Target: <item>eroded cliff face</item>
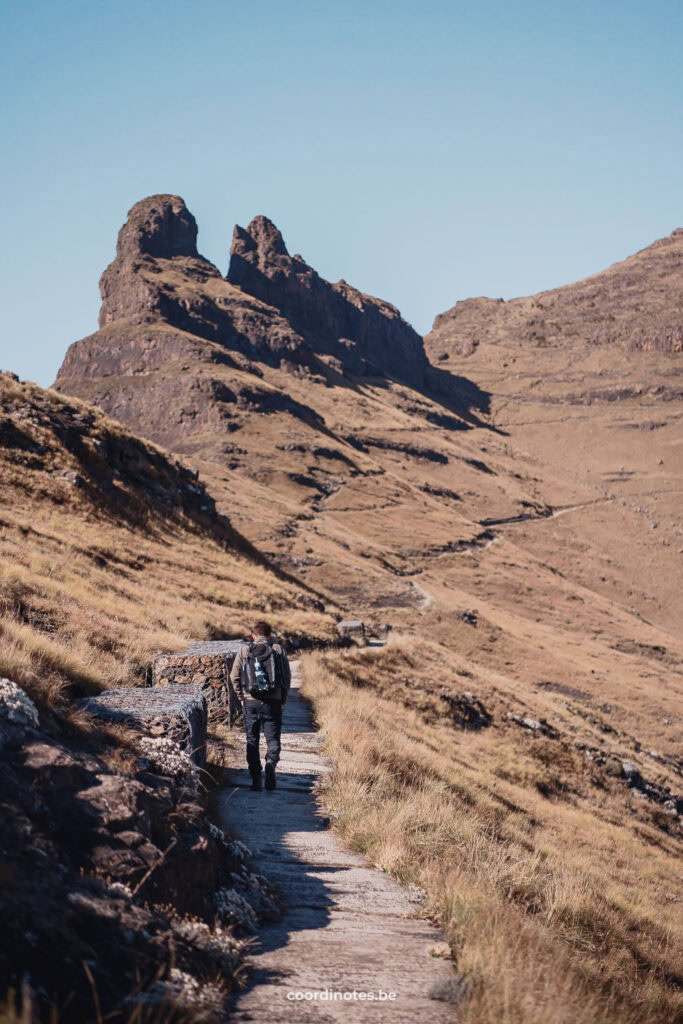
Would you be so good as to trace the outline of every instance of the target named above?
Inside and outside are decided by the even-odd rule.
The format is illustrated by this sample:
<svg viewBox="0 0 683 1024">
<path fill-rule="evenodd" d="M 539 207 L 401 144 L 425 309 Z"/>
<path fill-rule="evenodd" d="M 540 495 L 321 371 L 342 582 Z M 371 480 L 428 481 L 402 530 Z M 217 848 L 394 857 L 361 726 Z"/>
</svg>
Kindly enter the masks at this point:
<svg viewBox="0 0 683 1024">
<path fill-rule="evenodd" d="M 367 378 L 409 380 L 419 386 L 430 370 L 421 339 L 392 305 L 361 293 L 344 282 L 329 284 L 298 256 L 290 257 L 279 230 L 265 217 L 256 217 L 246 230 L 236 227 L 227 278 L 197 251 L 197 224 L 181 197 L 163 194 L 146 198 L 133 207 L 119 233 L 116 256 L 101 278 L 100 330 L 70 346 L 58 374 L 55 389 L 93 402 L 150 439 L 179 451 L 224 453 L 227 436 L 240 429 L 251 412 L 285 412 L 309 424 L 320 422 L 319 412 L 291 396 L 292 377 L 303 377 L 325 388 L 332 380 Z"/>
<path fill-rule="evenodd" d="M 298 255 L 290 257 L 280 232 L 268 218 L 259 215 L 245 229 L 237 226 L 234 233 L 227 279 L 244 291 L 276 307 L 301 332 L 315 339 L 316 350 L 337 358 L 343 367 L 356 374 L 379 372 L 393 377 L 404 378 L 416 373 L 424 377 L 427 366 L 421 337 L 406 323 L 393 305 L 362 293 L 342 280 L 332 284 L 322 278 Z"/>
<path fill-rule="evenodd" d="M 155 372 L 174 359 L 199 359 L 205 362 L 230 362 L 230 353 L 277 363 L 282 356 L 304 359 L 305 342 L 274 309 L 231 286 L 221 275 L 218 269 L 196 251 L 197 224 L 180 197 L 160 194 L 141 201 L 132 208 L 119 234 L 116 258 L 103 273 L 100 283 L 102 302 L 99 331 L 71 345 L 57 377 L 60 384 Z"/>
<path fill-rule="evenodd" d="M 395 377 L 425 373 L 428 365 L 420 337 L 401 317 L 395 307 L 359 292 L 342 281 L 331 286 L 299 257 L 290 258 L 279 230 L 265 217 L 257 217 L 246 230 L 236 227 L 227 279 L 196 250 L 197 224 L 180 196 L 156 195 L 135 204 L 119 234 L 116 257 L 99 281 L 102 300 L 98 332 L 71 345 L 57 378 L 61 384 L 117 375 L 154 372 L 174 358 L 191 358 L 209 362 L 231 362 L 236 355 L 278 366 L 283 359 L 296 366 L 312 367 L 319 356 L 331 356 L 338 371 L 354 374 L 384 374 Z"/>
</svg>

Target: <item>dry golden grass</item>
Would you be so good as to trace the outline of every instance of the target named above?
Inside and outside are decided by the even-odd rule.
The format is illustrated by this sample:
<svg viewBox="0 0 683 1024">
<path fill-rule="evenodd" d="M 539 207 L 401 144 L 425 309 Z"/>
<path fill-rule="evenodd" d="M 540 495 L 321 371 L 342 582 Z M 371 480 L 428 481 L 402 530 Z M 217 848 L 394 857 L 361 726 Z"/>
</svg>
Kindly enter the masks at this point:
<svg viewBox="0 0 683 1024">
<path fill-rule="evenodd" d="M 253 615 L 266 612 L 277 629 L 323 634 L 330 630 L 328 618 L 308 608 L 301 590 L 240 549 L 239 537 L 232 546 L 230 536 L 148 501 L 146 507 L 132 484 L 126 484 L 118 514 L 116 493 L 94 487 L 76 488 L 62 477 L 63 471 L 83 470 L 83 453 L 79 458 L 44 424 L 68 407 L 95 417 L 84 441 L 96 440 L 106 432 L 113 433 L 125 454 L 128 445 L 133 459 L 142 443 L 90 407 L 73 400 L 67 403 L 54 394 L 0 376 L 0 406 L 11 429 L 21 432 L 20 442 L 0 443 L 0 469 L 4 483 L 0 511 L 0 673 L 23 685 L 40 706 L 67 711 L 71 698 L 111 687 L 143 684 L 154 652 L 179 650 L 190 640 L 243 636 Z M 173 483 L 174 461 L 146 443 L 159 480 Z M 43 423 L 20 414 L 36 400 Z M 38 459 L 29 445 L 39 445 L 48 451 Z M 144 505 L 144 515 L 130 514 Z"/>
<path fill-rule="evenodd" d="M 410 679 L 415 705 L 419 705 L 420 686 L 429 682 L 409 644 L 400 640 L 383 649 L 304 656 L 304 693 L 310 697 L 336 766 L 323 796 L 345 841 L 403 882 L 419 883 L 428 891 L 428 909 L 443 925 L 459 972 L 468 977 L 473 991 L 463 1015 L 468 1024 L 598 1024 L 653 1024 L 677 1020 L 682 1010 L 680 961 L 683 936 L 679 904 L 670 900 L 680 887 L 680 849 L 673 839 L 630 817 L 625 793 L 617 787 L 598 791 L 565 759 L 554 766 L 540 744 L 498 725 L 480 732 L 464 732 L 443 721 L 436 723 L 423 707 L 406 705 L 400 679 Z M 570 790 L 551 800 L 539 785 L 552 771 Z M 501 764 L 515 765 L 517 772 L 501 771 Z"/>
<path fill-rule="evenodd" d="M 320 618 L 296 607 L 297 599 L 293 592 L 264 569 L 221 548 L 207 537 L 179 536 L 170 548 L 162 537 L 144 537 L 115 524 L 86 524 L 71 510 L 50 510 L 29 517 L 13 510 L 5 516 L 0 538 L 0 671 L 31 689 L 39 679 L 42 692 L 58 696 L 60 681 L 72 683 L 79 691 L 88 692 L 119 685 L 135 685 L 144 682 L 146 666 L 155 651 L 180 649 L 190 639 L 243 635 L 250 615 L 269 608 L 276 626 L 320 630 Z M 96 565 L 83 551 L 84 545 L 102 552 L 107 544 L 115 545 L 118 564 Z M 138 560 L 139 568 L 125 568 L 125 559 Z"/>
<path fill-rule="evenodd" d="M 633 448 L 630 432 L 605 431 L 603 436 L 622 439 L 606 449 L 590 486 L 584 480 L 585 452 L 596 448 L 589 423 L 569 454 L 573 473 L 558 477 L 557 451 L 564 448 L 544 420 L 538 427 L 553 455 L 543 468 L 501 434 L 442 429 L 413 411 L 423 398 L 401 385 L 313 388 L 312 382 L 265 367 L 263 381 L 324 413 L 325 431 L 293 416 L 245 414 L 237 438 L 244 458 L 238 471 L 225 469 L 224 433 L 193 443 L 222 509 L 252 541 L 276 553 L 347 614 L 386 619 L 421 636 L 419 660 L 401 641 L 377 652 L 306 657 L 306 683 L 338 765 L 326 795 L 347 841 L 401 879 L 416 881 L 429 890 L 431 911 L 443 922 L 460 970 L 473 982 L 469 1022 L 646 1022 L 675 1020 L 680 949 L 678 846 L 646 801 L 635 807 L 623 784 L 592 770 L 572 743 L 578 739 L 636 759 L 648 776 L 676 786 L 669 765 L 675 753 L 683 652 L 671 626 L 680 602 L 673 529 L 643 530 L 642 513 L 617 500 L 565 517 L 497 528 L 494 544 L 448 553 L 448 546 L 478 536 L 485 517 L 514 515 L 540 501 L 560 506 L 604 498 L 603 476 Z M 64 706 L 69 695 L 115 684 L 139 684 L 154 649 L 176 650 L 190 638 L 239 635 L 253 611 L 267 610 L 277 628 L 322 634 L 330 627 L 323 616 L 308 610 L 294 586 L 180 519 L 163 520 L 153 508 L 134 521 L 97 507 L 64 482 L 16 461 L 8 464 L 0 527 L 1 658 L 11 675 L 46 702 Z M 465 733 L 445 721 L 440 688 L 445 673 L 450 694 L 472 688 L 494 714 L 494 726 L 479 733 Z M 433 447 L 448 461 L 422 459 L 372 445 L 363 453 L 342 440 L 353 432 Z M 503 718 L 507 711 L 547 717 L 561 729 L 564 740 L 533 740 Z M 325 498 L 298 480 L 304 470 L 343 483 Z M 463 624 L 457 614 L 473 607 L 480 617 L 477 629 Z M 662 469 L 645 470 L 647 488 L 657 486 Z M 49 468 L 78 468 L 69 452 Z M 319 444 L 337 449 L 337 459 L 312 452 Z M 651 463 L 653 441 L 648 433 L 639 443 Z M 673 445 L 655 453 L 673 463 Z M 598 719 L 617 731 L 604 733 Z"/>
<path fill-rule="evenodd" d="M 465 431 L 460 403 L 470 390 L 462 379 L 442 401 L 396 382 L 288 373 L 272 367 L 211 361 L 208 344 L 194 338 L 194 354 L 173 359 L 155 374 L 73 382 L 84 396 L 109 403 L 120 388 L 137 429 L 199 458 L 220 506 L 243 533 L 353 617 L 384 620 L 419 637 L 420 659 L 399 642 L 378 653 L 308 658 L 306 682 L 338 764 L 327 795 L 345 838 L 400 878 L 422 882 L 473 990 L 470 1022 L 656 1022 L 677 1016 L 681 933 L 676 826 L 660 807 L 638 800 L 584 756 L 576 741 L 636 762 L 647 778 L 678 792 L 683 651 L 680 641 L 682 573 L 680 402 L 664 378 L 676 372 L 673 356 L 623 355 L 596 346 L 578 355 L 573 342 L 554 348 L 481 346 L 455 369 L 484 388 L 478 412 L 490 401 L 494 420 Z M 107 613 L 90 587 L 89 563 L 78 580 L 51 578 L 47 607 L 80 595 L 80 606 L 44 658 L 57 661 L 66 644 L 75 657 L 71 678 L 96 687 L 109 671 L 138 679 L 155 633 L 164 647 L 238 623 L 253 597 L 252 582 L 238 595 L 232 561 L 220 578 L 204 562 L 193 572 L 192 554 L 199 542 L 176 531 L 157 575 L 172 597 L 150 594 L 150 616 L 134 580 L 154 578 L 153 570 L 133 568 L 134 537 L 123 565 L 109 558 L 103 597 L 113 617 L 125 608 L 127 643 L 109 652 L 91 643 Z M 495 716 L 491 729 L 466 734 L 447 720 L 446 695 L 473 689 Z M 193 406 L 192 386 L 209 378 L 258 401 Z M 268 596 L 280 626 L 319 629 L 303 608 L 292 614 L 289 589 Z M 169 384 L 198 414 L 181 432 L 153 396 L 169 394 Z M 507 712 L 551 720 L 562 739 L 535 739 L 504 718 Z M 168 267 L 170 283 L 189 296 L 188 278 Z M 29 641 L 15 629 L 10 644 L 25 657 Z M 593 391 L 615 399 L 621 386 L 638 397 L 602 402 Z M 214 298 L 232 287 L 217 279 L 206 286 Z M 461 619 L 468 609 L 476 610 L 476 629 Z M 559 516 L 536 517 L 553 506 Z"/>
</svg>

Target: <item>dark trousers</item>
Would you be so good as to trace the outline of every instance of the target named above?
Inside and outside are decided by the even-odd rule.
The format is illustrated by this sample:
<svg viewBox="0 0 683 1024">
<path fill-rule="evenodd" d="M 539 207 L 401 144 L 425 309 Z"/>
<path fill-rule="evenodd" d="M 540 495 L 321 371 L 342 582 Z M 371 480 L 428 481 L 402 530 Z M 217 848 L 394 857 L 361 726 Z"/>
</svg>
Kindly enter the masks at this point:
<svg viewBox="0 0 683 1024">
<path fill-rule="evenodd" d="M 260 775 L 262 768 L 259 750 L 260 733 L 262 728 L 267 746 L 266 763 L 270 763 L 274 766 L 278 763 L 280 756 L 282 713 L 282 704 L 279 699 L 262 700 L 246 699 L 244 705 L 244 719 L 246 738 L 246 754 L 248 766 L 252 777 Z"/>
</svg>

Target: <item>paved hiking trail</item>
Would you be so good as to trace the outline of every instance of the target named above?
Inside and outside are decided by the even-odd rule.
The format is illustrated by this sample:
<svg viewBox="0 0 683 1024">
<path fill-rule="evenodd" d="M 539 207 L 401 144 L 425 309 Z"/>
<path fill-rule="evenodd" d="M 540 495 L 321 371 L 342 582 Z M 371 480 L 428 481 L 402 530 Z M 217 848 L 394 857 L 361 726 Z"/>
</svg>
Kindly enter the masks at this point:
<svg viewBox="0 0 683 1024">
<path fill-rule="evenodd" d="M 271 1024 L 307 1022 L 359 1024 L 363 1022 L 439 1024 L 456 1020 L 455 1006 L 426 997 L 431 984 L 454 975 L 450 963 L 430 955 L 428 950 L 443 937 L 428 921 L 409 917 L 416 909 L 405 890 L 380 870 L 367 867 L 363 858 L 346 850 L 328 826 L 314 795 L 314 786 L 330 767 L 319 751 L 320 739 L 313 726 L 309 707 L 299 694 L 300 666 L 292 663 L 292 687 L 283 718 L 282 751 L 276 792 L 250 792 L 247 768 L 236 768 L 220 802 L 220 816 L 254 852 L 252 868 L 280 885 L 288 907 L 280 921 L 262 926 L 251 962 L 248 988 L 238 996 L 230 1019 L 237 1022 L 262 1021 Z M 396 993 L 395 1001 L 319 999 L 325 989 L 339 992 Z M 319 993 L 316 999 L 288 999 L 288 993 Z"/>
</svg>

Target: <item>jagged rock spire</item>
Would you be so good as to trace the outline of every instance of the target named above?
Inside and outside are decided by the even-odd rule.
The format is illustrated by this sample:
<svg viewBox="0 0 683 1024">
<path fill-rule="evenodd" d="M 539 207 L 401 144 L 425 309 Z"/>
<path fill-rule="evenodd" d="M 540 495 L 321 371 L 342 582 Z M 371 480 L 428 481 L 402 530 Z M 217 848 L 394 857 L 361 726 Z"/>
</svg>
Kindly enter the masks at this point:
<svg viewBox="0 0 683 1024">
<path fill-rule="evenodd" d="M 362 293 L 344 282 L 329 283 L 299 256 L 290 256 L 280 231 L 266 216 L 256 216 L 246 228 L 235 227 L 227 279 L 197 252 L 197 223 L 180 196 L 161 194 L 147 197 L 133 206 L 119 234 L 116 257 L 102 275 L 100 325 L 104 332 L 72 345 L 60 371 L 60 378 L 73 380 L 89 374 L 144 373 L 197 346 L 198 338 L 278 366 L 281 360 L 298 366 L 319 367 L 318 357 L 334 360 L 330 365 L 338 372 L 355 375 L 390 376 L 420 382 L 428 367 L 421 338 L 390 304 Z M 266 305 L 257 308 L 253 298 Z"/>
<path fill-rule="evenodd" d="M 217 269 L 197 254 L 197 223 L 180 196 L 166 194 L 158 194 L 144 198 L 131 208 L 118 236 L 116 257 L 103 274 L 100 281 L 102 304 L 99 321 L 101 327 L 120 320 L 142 322 L 158 318 L 161 311 L 159 286 L 145 278 L 140 272 L 141 260 L 170 259 L 179 257 L 200 262 L 207 275 L 219 276 Z"/>
<path fill-rule="evenodd" d="M 146 198 L 135 204 L 128 213 L 128 218 L 118 234 L 117 256 L 131 255 L 136 252 L 160 258 L 176 256 L 197 256 L 197 225 L 194 217 L 187 208 L 183 199 L 179 196 L 167 194 L 158 194 Z"/>
<path fill-rule="evenodd" d="M 279 229 L 266 216 L 256 216 L 245 229 L 237 225 L 234 232 L 227 280 L 253 296 L 275 307 L 301 332 L 307 336 L 314 351 L 335 356 L 352 373 L 377 372 L 420 379 L 427 366 L 421 338 L 391 304 L 362 293 L 345 282 L 330 283 L 324 279 L 298 255 L 290 256 Z"/>
</svg>

